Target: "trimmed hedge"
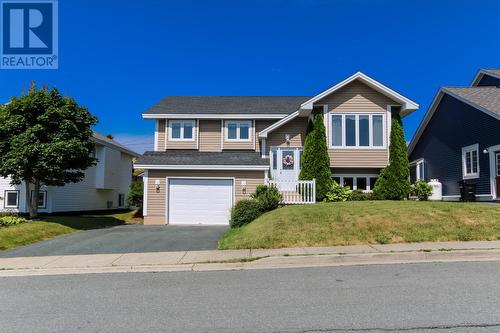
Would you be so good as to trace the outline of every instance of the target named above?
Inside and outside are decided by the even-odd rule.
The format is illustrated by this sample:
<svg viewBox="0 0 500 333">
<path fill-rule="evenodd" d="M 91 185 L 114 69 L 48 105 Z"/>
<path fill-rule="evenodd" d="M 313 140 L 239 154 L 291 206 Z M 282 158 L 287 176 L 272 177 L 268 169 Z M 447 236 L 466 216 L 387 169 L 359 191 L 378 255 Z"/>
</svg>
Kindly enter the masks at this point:
<svg viewBox="0 0 500 333">
<path fill-rule="evenodd" d="M 266 185 L 257 185 L 255 193 L 251 195 L 251 198 L 259 202 L 260 205 L 263 212 L 270 211 L 275 209 L 282 205 L 283 201 L 283 197 L 279 191 L 276 187 L 270 187 Z"/>
<path fill-rule="evenodd" d="M 261 205 L 257 200 L 251 199 L 243 199 L 238 201 L 231 211 L 231 215 L 230 228 L 237 228 L 247 224 L 253 221 L 263 213 Z"/>
</svg>

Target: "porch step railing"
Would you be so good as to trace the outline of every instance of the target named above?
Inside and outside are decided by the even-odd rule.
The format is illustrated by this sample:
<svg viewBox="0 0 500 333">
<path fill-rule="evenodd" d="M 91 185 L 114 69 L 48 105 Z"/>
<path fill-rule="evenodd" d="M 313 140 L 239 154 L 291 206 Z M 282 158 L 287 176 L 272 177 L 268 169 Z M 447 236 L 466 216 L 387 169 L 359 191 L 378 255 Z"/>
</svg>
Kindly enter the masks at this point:
<svg viewBox="0 0 500 333">
<path fill-rule="evenodd" d="M 283 200 L 285 204 L 314 204 L 316 201 L 316 184 L 315 179 L 311 180 L 293 180 L 289 181 L 279 180 L 268 180 L 267 182 L 269 186 L 276 187 L 283 196 Z"/>
</svg>

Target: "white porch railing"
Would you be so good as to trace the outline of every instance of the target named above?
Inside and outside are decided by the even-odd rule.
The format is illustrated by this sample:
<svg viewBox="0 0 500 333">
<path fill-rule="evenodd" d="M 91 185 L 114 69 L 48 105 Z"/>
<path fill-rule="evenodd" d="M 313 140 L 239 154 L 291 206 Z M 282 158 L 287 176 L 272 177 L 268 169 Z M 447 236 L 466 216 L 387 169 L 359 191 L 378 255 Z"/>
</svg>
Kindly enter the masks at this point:
<svg viewBox="0 0 500 333">
<path fill-rule="evenodd" d="M 301 180 L 282 181 L 268 180 L 267 182 L 269 186 L 276 187 L 283 196 L 283 200 L 285 204 L 314 204 L 316 201 L 315 190 L 316 192 L 316 186 L 315 179 L 307 181 Z"/>
</svg>

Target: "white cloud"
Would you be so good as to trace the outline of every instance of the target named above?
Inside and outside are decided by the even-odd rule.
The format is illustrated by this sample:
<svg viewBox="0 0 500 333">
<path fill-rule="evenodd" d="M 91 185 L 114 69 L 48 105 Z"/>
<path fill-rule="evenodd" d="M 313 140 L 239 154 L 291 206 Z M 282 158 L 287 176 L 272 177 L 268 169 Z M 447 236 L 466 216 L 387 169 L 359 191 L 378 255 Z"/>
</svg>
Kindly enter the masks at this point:
<svg viewBox="0 0 500 333">
<path fill-rule="evenodd" d="M 115 140 L 121 144 L 136 152 L 141 154 L 147 151 L 152 151 L 154 148 L 154 135 L 150 134 L 132 134 L 125 133 L 121 134 L 113 134 Z"/>
</svg>

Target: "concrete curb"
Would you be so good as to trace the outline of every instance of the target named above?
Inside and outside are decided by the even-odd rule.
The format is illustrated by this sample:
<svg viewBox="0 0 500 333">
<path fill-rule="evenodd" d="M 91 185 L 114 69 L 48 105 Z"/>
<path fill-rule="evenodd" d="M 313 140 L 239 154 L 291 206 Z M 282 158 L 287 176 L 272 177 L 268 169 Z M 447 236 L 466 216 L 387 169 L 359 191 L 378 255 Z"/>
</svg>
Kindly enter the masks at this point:
<svg viewBox="0 0 500 333">
<path fill-rule="evenodd" d="M 346 246 L 315 248 L 273 249 L 213 251 L 193 251 L 84 255 L 37 257 L 0 258 L 0 277 L 72 274 L 90 274 L 99 273 L 205 271 L 267 269 L 309 267 L 327 267 L 361 265 L 439 262 L 488 261 L 500 261 L 500 241 L 484 241 L 482 242 L 451 242 Z"/>
</svg>

